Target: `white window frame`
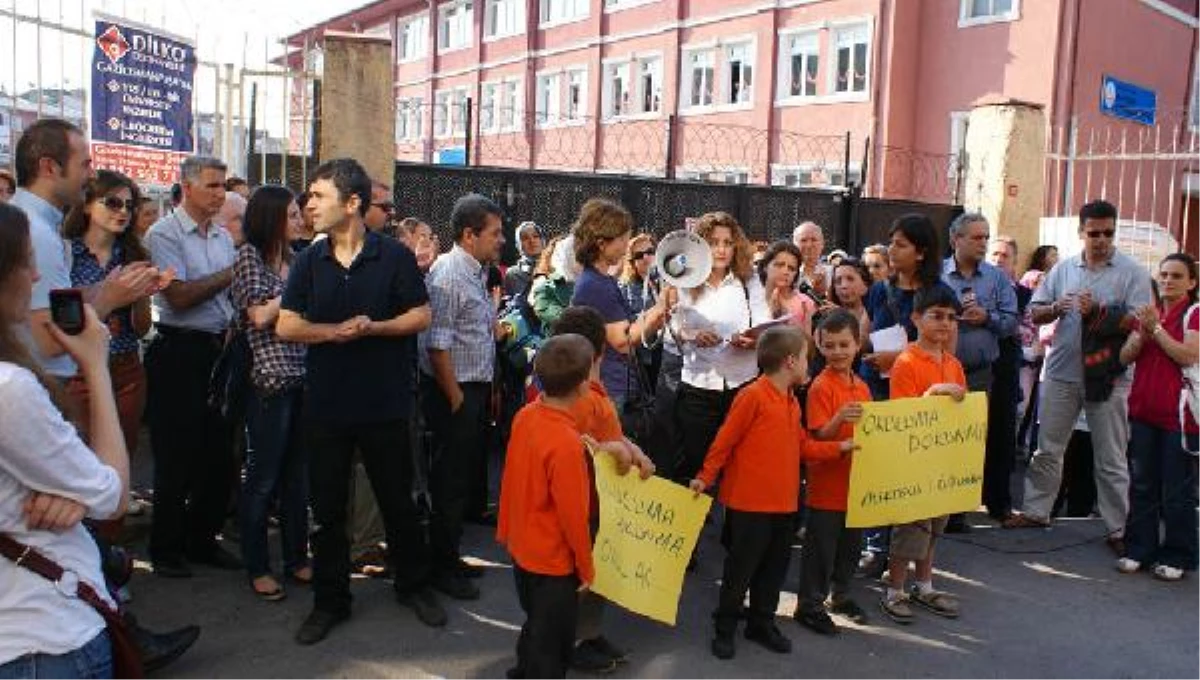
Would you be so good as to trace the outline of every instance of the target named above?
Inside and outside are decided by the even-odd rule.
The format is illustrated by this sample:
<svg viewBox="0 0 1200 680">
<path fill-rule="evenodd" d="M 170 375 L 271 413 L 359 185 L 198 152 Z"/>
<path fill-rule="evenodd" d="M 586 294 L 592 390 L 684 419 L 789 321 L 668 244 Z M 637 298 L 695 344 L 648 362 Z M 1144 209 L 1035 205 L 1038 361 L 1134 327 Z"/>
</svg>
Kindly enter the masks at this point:
<svg viewBox="0 0 1200 680">
<path fill-rule="evenodd" d="M 390 21 L 384 23 L 375 25 L 359 31 L 360 35 L 373 37 L 386 38 L 391 39 L 392 35 L 391 31 L 392 29 Z"/>
<path fill-rule="evenodd" d="M 562 121 L 562 114 L 563 92 L 562 87 L 564 71 L 552 71 L 550 72 L 540 72 L 536 74 L 535 111 L 535 120 L 537 128 L 548 128 L 558 126 Z"/>
<path fill-rule="evenodd" d="M 500 80 L 500 117 L 499 128 L 502 133 L 520 132 L 524 126 L 525 94 L 523 86 L 523 79 L 508 77 Z"/>
<path fill-rule="evenodd" d="M 564 115 L 563 124 L 583 124 L 588 116 L 588 67 L 584 65 L 567 67 L 564 71 Z M 573 82 L 577 75 L 578 81 L 579 101 L 574 111 L 572 110 L 571 93 Z"/>
<path fill-rule="evenodd" d="M 950 122 L 949 157 L 947 171 L 947 177 L 951 179 L 957 179 L 959 168 L 958 162 L 959 154 L 965 152 L 966 136 L 968 128 L 969 112 L 963 111 L 953 111 L 949 113 Z"/>
<path fill-rule="evenodd" d="M 824 162 L 812 161 L 789 164 L 771 164 L 771 186 L 794 188 L 841 188 L 847 186 L 850 179 L 861 187 L 862 181 L 861 162 L 851 162 L 849 166 L 849 178 L 843 178 L 841 183 L 831 181 L 844 172 L 840 162 L 835 166 Z M 797 182 L 793 184 L 787 184 L 787 175 L 800 175 L 805 173 L 811 176 L 815 173 L 823 173 L 827 182 Z"/>
<path fill-rule="evenodd" d="M 1188 114 L 1189 126 L 1193 133 L 1200 132 L 1200 58 L 1193 54 L 1191 82 L 1190 87 L 1188 110 Z"/>
<path fill-rule="evenodd" d="M 602 0 L 602 9 L 604 13 L 615 13 L 634 8 L 639 7 L 659 1 L 660 0 Z"/>
<path fill-rule="evenodd" d="M 626 57 L 616 59 L 607 59 L 602 62 L 602 76 L 601 117 L 604 121 L 622 119 L 627 118 L 630 112 L 627 106 L 614 110 L 614 84 L 619 75 L 622 86 L 622 99 L 626 102 L 632 102 L 633 97 L 631 93 L 630 82 L 631 60 Z"/>
<path fill-rule="evenodd" d="M 480 104 L 478 108 L 479 122 L 479 129 L 482 135 L 498 132 L 499 126 L 499 99 L 500 85 L 499 81 L 489 81 L 481 84 Z"/>
<path fill-rule="evenodd" d="M 998 23 L 1012 22 L 1020 20 L 1020 6 L 1021 0 L 1011 0 L 1010 9 L 1006 12 L 996 13 L 994 7 L 995 0 L 988 0 L 992 5 L 993 12 L 973 17 L 971 15 L 973 0 L 960 0 L 960 9 L 957 26 L 961 28 Z"/>
<path fill-rule="evenodd" d="M 731 41 L 724 42 L 721 47 L 724 58 L 724 72 L 720 79 L 722 85 L 721 104 L 728 107 L 753 107 L 754 95 L 754 88 L 757 81 L 756 69 L 756 41 L 752 40 Z M 733 59 L 734 50 L 744 50 L 744 59 L 740 63 L 743 80 L 747 66 L 751 75 L 749 92 L 747 96 L 743 81 L 743 89 L 736 100 L 732 93 Z"/>
<path fill-rule="evenodd" d="M 484 0 L 486 4 L 484 23 L 484 41 L 489 42 L 525 34 L 526 16 L 526 0 Z M 501 10 L 510 15 L 512 25 L 503 30 L 492 31 L 493 23 Z"/>
<path fill-rule="evenodd" d="M 591 0 L 538 0 L 538 29 L 546 29 L 582 21 L 589 18 Z"/>
<path fill-rule="evenodd" d="M 466 131 L 466 122 L 467 118 L 466 107 L 468 96 L 468 87 L 464 86 L 460 86 L 452 89 L 451 103 L 452 107 L 451 114 L 450 137 L 465 137 Z"/>
<path fill-rule="evenodd" d="M 424 59 L 428 54 L 429 32 L 429 12 L 423 12 L 403 17 L 397 21 L 396 37 L 397 47 L 397 62 L 402 64 L 415 62 Z M 412 54 L 406 54 L 407 48 L 412 48 Z"/>
<path fill-rule="evenodd" d="M 733 185 L 750 184 L 752 180 L 752 174 L 749 168 L 736 166 L 726 167 L 701 167 L 677 166 L 675 176 L 677 180 Z"/>
<path fill-rule="evenodd" d="M 827 70 L 827 91 L 831 97 L 836 97 L 845 100 L 866 100 L 869 96 L 872 80 L 872 69 L 873 27 L 871 20 L 862 20 L 831 25 L 828 44 L 830 57 L 826 60 Z M 865 31 L 864 68 L 864 82 L 861 90 L 855 90 L 852 83 L 848 83 L 848 90 L 838 91 L 838 53 L 840 49 L 838 43 L 841 35 L 855 32 L 860 30 Z M 857 42 L 850 45 L 850 72 L 854 71 L 854 46 Z"/>
<path fill-rule="evenodd" d="M 820 48 L 820 29 L 812 28 L 792 31 L 781 31 L 779 37 L 779 54 L 778 61 L 779 71 L 777 100 L 789 102 L 811 101 L 822 95 L 820 84 L 821 67 L 824 61 Z M 817 64 L 817 71 L 813 94 L 805 94 L 803 86 L 799 94 L 792 93 L 791 86 L 795 76 L 792 66 L 792 59 L 798 53 L 804 56 L 800 63 L 806 76 L 809 63 L 815 57 Z"/>
<path fill-rule="evenodd" d="M 680 88 L 680 111 L 709 111 L 715 108 L 719 99 L 716 82 L 719 78 L 719 71 L 717 61 L 718 46 L 713 45 L 689 47 L 682 50 Z M 705 68 L 705 65 L 693 65 L 693 58 L 706 53 L 708 57 L 707 70 L 712 71 L 707 81 L 709 93 L 709 101 L 705 104 L 702 93 L 698 103 L 693 103 L 693 91 L 694 75 L 696 70 Z"/>
<path fill-rule="evenodd" d="M 434 97 L 434 105 L 432 111 L 432 125 L 434 137 L 438 139 L 445 139 L 451 137 L 453 110 L 452 112 L 453 89 L 435 90 Z"/>
<path fill-rule="evenodd" d="M 423 124 L 423 101 L 421 97 L 405 97 L 398 100 L 396 111 L 396 124 L 395 139 L 397 144 L 406 143 L 422 139 L 424 135 Z"/>
<path fill-rule="evenodd" d="M 474 44 L 475 34 L 475 4 L 478 0 L 453 0 L 438 6 L 438 22 L 437 39 L 439 55 L 470 48 Z M 455 26 L 448 26 L 444 37 L 442 27 L 447 21 L 447 14 L 455 12 Z M 463 34 L 461 43 L 452 43 L 451 37 L 456 36 L 455 28 Z"/>
<path fill-rule="evenodd" d="M 662 115 L 663 108 L 664 66 L 664 60 L 660 51 L 637 56 L 631 62 L 629 70 L 630 76 L 633 80 L 633 110 L 631 115 L 641 117 L 658 117 Z M 651 89 L 656 91 L 657 102 L 648 107 L 643 106 L 646 99 L 645 82 L 643 77 L 648 66 L 652 69 L 650 73 Z M 652 93 L 652 102 L 656 94 Z"/>
</svg>

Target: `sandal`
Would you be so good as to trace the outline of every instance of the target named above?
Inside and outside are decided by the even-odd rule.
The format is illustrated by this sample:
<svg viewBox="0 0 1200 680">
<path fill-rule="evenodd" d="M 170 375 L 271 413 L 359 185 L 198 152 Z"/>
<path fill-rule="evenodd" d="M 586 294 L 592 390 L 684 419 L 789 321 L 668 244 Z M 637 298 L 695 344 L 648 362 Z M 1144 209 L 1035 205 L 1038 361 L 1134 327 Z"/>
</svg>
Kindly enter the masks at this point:
<svg viewBox="0 0 1200 680">
<path fill-rule="evenodd" d="M 1040 528 L 1044 529 L 1050 527 L 1050 522 L 1047 520 L 1041 520 L 1025 514 L 1013 514 L 1003 521 L 1002 526 L 1006 529 L 1029 528 Z"/>
<path fill-rule="evenodd" d="M 311 566 L 306 566 L 291 572 L 288 577 L 295 583 L 302 586 L 308 586 L 312 584 L 313 580 L 313 572 Z M 307 572 L 306 576 L 301 575 L 302 572 Z"/>
<path fill-rule="evenodd" d="M 277 602 L 285 599 L 286 593 L 280 585 L 273 578 L 268 575 L 251 580 L 251 588 L 255 595 L 262 600 L 268 602 Z M 260 590 L 254 583 L 261 579 L 269 579 L 273 586 L 268 590 Z"/>
<path fill-rule="evenodd" d="M 957 618 L 959 614 L 959 608 L 957 599 L 947 593 L 934 590 L 928 593 L 923 594 L 914 586 L 909 594 L 910 600 L 914 603 L 938 615 L 948 618 Z"/>
<path fill-rule="evenodd" d="M 1184 571 L 1179 568 L 1163 564 L 1159 564 L 1154 567 L 1153 574 L 1155 578 L 1159 580 L 1172 582 L 1181 580 L 1184 575 Z"/>
<path fill-rule="evenodd" d="M 890 618 L 895 622 L 906 625 L 911 624 L 915 618 L 915 616 L 909 604 L 909 598 L 902 594 L 890 600 L 886 594 L 880 599 L 880 609 Z"/>
</svg>

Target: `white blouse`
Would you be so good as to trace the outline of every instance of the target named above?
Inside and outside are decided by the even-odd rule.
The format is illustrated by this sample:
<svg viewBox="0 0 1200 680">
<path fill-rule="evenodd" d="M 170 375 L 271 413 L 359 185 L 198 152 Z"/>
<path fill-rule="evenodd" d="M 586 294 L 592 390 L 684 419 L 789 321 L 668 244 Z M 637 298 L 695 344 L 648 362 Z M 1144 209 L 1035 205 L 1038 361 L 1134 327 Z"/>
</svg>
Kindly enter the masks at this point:
<svg viewBox="0 0 1200 680">
<path fill-rule="evenodd" d="M 30 371 L 7 362 L 0 362 L 0 531 L 36 549 L 85 581 L 107 600 L 97 544 L 81 524 L 61 533 L 28 530 L 22 508 L 30 493 L 37 491 L 62 496 L 84 504 L 91 519 L 109 518 L 118 508 L 123 490 L 116 471 L 99 460 L 52 403 L 48 394 Z M 86 602 L 60 593 L 52 582 L 0 556 L 0 665 L 29 653 L 63 654 L 80 648 L 105 628 L 103 619 Z"/>
<path fill-rule="evenodd" d="M 735 348 L 729 342 L 730 338 L 754 325 L 769 321 L 771 317 L 763 287 L 757 276 L 753 275 L 744 283 L 730 272 L 716 287 L 706 281 L 700 288 L 699 294 L 694 297 L 692 291 L 681 291 L 676 312 L 676 323 L 684 338 L 691 338 L 697 331 L 712 331 L 722 338 L 722 342 L 714 347 L 700 348 L 690 341 L 681 342 L 683 361 L 681 380 L 690 386 L 710 390 L 732 389 L 748 382 L 758 376 L 756 350 Z"/>
</svg>

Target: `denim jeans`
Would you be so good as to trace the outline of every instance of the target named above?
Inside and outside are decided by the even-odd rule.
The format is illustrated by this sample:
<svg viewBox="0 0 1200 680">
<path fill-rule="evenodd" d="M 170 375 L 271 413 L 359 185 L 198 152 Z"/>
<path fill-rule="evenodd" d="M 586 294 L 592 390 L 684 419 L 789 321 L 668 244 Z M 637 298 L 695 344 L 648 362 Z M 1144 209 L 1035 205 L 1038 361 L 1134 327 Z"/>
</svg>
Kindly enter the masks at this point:
<svg viewBox="0 0 1200 680">
<path fill-rule="evenodd" d="M 283 563 L 286 575 L 307 566 L 308 514 L 308 467 L 301 429 L 302 389 L 297 388 L 267 395 L 252 393 L 247 408 L 245 476 L 242 487 L 240 503 L 241 540 L 243 557 L 249 576 L 254 579 L 271 573 L 267 537 L 267 523 L 273 500 L 278 492 Z"/>
<path fill-rule="evenodd" d="M 1161 429 L 1137 420 L 1131 420 L 1128 455 L 1131 469 L 1130 510 L 1125 533 L 1127 556 L 1143 564 L 1157 563 L 1186 570 L 1196 570 L 1198 559 L 1197 514 L 1197 458 L 1183 450 L 1180 432 Z M 1165 533 L 1160 543 L 1159 520 L 1165 525 Z M 1195 436 L 1190 436 L 1190 444 L 1195 445 Z"/>
<path fill-rule="evenodd" d="M 113 678 L 113 662 L 111 646 L 107 631 L 102 631 L 98 635 L 77 650 L 57 655 L 35 653 L 22 656 L 0 665 L 0 678 Z"/>
</svg>

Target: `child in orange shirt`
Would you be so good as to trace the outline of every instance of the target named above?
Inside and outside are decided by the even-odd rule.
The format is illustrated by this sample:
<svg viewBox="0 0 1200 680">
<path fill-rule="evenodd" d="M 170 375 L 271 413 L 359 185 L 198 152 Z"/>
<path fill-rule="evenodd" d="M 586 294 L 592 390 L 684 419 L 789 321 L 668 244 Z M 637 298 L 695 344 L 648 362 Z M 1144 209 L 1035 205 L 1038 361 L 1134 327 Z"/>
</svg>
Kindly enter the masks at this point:
<svg viewBox="0 0 1200 680">
<path fill-rule="evenodd" d="M 937 395 L 947 395 L 960 402 L 966 394 L 966 380 L 963 368 L 950 349 L 961 307 L 957 297 L 947 287 L 939 286 L 917 292 L 911 318 L 918 331 L 918 338 L 899 354 L 892 368 L 890 379 L 890 399 L 897 399 Z M 896 622 L 907 624 L 915 619 L 909 601 L 944 617 L 956 618 L 959 611 L 957 599 L 946 593 L 934 590 L 932 584 L 934 550 L 937 536 L 944 532 L 948 517 L 940 516 L 893 527 L 888 564 L 888 585 L 880 604 L 882 610 Z M 904 592 L 909 561 L 915 562 L 915 583 L 909 593 Z"/>
<path fill-rule="evenodd" d="M 739 392 L 706 457 L 702 469 L 688 486 L 698 495 L 715 482 L 721 472 L 720 501 L 726 506 L 723 542 L 727 548 L 711 650 L 716 657 L 729 660 L 736 654 L 734 638 L 747 590 L 751 593 L 745 636 L 780 654 L 791 652 L 791 641 L 773 624 L 780 591 L 788 568 L 798 502 L 801 459 L 832 459 L 850 453 L 853 443 L 811 441 L 801 425 L 800 405 L 791 390 L 805 381 L 807 367 L 804 333 L 795 327 L 777 326 L 762 334 L 757 344 L 757 359 L 762 375 Z"/>
<path fill-rule="evenodd" d="M 543 388 L 542 397 L 518 411 L 513 423 L 501 485 L 497 538 L 508 550 L 512 558 L 519 602 L 526 616 L 517 645 L 517 666 L 508 672 L 508 677 L 564 677 L 571 659 L 577 615 L 578 591 L 587 588 L 594 578 L 591 538 L 589 528 L 589 479 L 581 440 L 570 409 L 589 392 L 587 382 L 594 354 L 589 342 L 579 335 L 563 335 L 550 339 L 540 348 L 533 366 Z"/>
<path fill-rule="evenodd" d="M 552 326 L 552 335 L 577 334 L 587 339 L 594 349 L 595 357 L 589 377 L 587 395 L 575 402 L 571 410 L 578 430 L 595 449 L 611 452 L 616 459 L 619 473 L 625 474 L 633 467 L 637 467 L 643 480 L 655 472 L 655 466 L 637 445 L 624 436 L 619 418 L 600 378 L 600 367 L 607 341 L 605 323 L 602 316 L 591 307 L 573 306 L 565 309 Z M 628 654 L 608 640 L 601 632 L 605 599 L 588 590 L 580 598 L 576 635 L 577 639 L 572 659 L 572 668 L 593 674 L 612 672 L 617 664 L 627 662 Z M 593 479 L 591 487 L 590 518 L 594 529 L 598 522 L 598 502 Z M 590 456 L 586 456 L 589 473 L 595 477 Z"/>
<path fill-rule="evenodd" d="M 801 624 L 821 634 L 832 635 L 838 632 L 826 609 L 861 624 L 866 622 L 866 612 L 848 596 L 850 583 L 859 558 L 862 530 L 845 527 L 848 491 L 851 469 L 849 458 L 810 462 L 807 466 L 807 514 L 797 606 L 793 616 Z M 872 400 L 869 387 L 854 371 L 853 364 L 861 345 L 859 320 L 852 312 L 837 308 L 825 315 L 818 328 L 818 345 L 827 365 L 809 386 L 806 407 L 807 422 L 816 440 L 837 441 L 853 438 L 854 424 L 863 416 L 862 403 Z"/>
</svg>

